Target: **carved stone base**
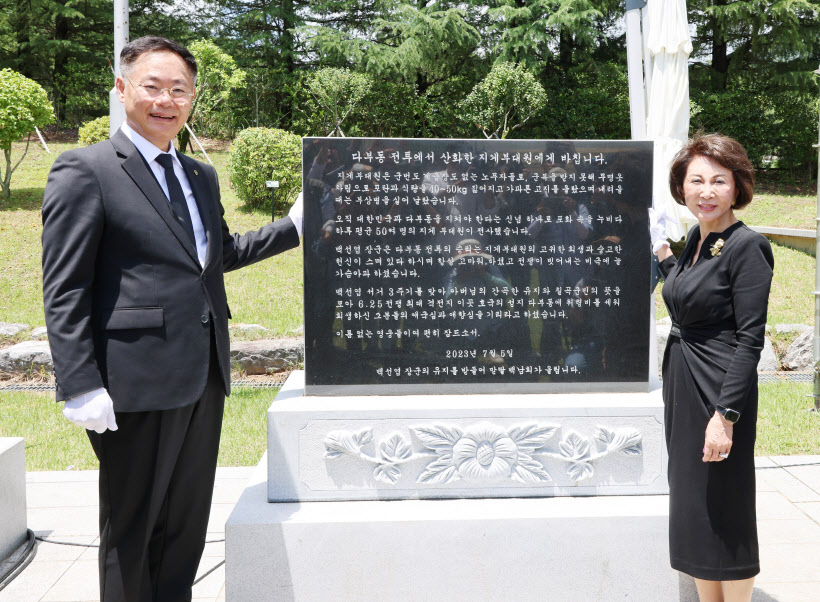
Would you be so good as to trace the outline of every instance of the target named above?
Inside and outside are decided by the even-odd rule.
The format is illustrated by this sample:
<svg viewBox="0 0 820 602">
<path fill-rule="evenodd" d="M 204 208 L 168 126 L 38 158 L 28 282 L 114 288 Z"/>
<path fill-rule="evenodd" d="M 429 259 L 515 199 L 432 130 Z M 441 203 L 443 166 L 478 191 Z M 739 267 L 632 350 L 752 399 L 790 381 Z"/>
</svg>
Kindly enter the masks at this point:
<svg viewBox="0 0 820 602">
<path fill-rule="evenodd" d="M 513 600 L 609 601 L 616 600 L 697 601 L 694 587 L 668 566 L 668 497 L 650 496 L 523 499 L 369 501 L 306 503 L 268 503 L 264 457 L 226 523 L 226 599 L 230 601 L 275 600 L 282 602 L 308 602 L 331 599 L 352 602 L 427 600 L 458 602 Z"/>
<path fill-rule="evenodd" d="M 646 393 L 530 394 L 508 395 L 433 395 L 324 397 L 304 396 L 304 372 L 293 372 L 268 411 L 268 498 L 271 502 L 349 500 L 531 497 L 664 494 L 668 491 L 666 473 L 667 460 L 663 434 L 663 406 L 659 389 Z"/>
<path fill-rule="evenodd" d="M 23 438 L 10 438 L 0 438 L 0 518 L 0 560 L 4 559 L 16 549 L 26 539 L 27 529 L 26 494 L 25 459 L 25 447 Z"/>
</svg>

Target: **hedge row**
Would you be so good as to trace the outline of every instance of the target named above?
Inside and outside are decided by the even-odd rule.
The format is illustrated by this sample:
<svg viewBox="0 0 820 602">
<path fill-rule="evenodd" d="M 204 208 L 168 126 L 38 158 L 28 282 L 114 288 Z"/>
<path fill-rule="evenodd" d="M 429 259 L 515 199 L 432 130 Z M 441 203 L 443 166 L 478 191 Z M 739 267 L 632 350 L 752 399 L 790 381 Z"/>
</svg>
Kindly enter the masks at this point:
<svg viewBox="0 0 820 602">
<path fill-rule="evenodd" d="M 802 169 L 810 178 L 818 157 L 812 145 L 818 140 L 818 96 L 787 90 L 772 92 L 751 89 L 711 93 L 691 91 L 691 131 L 718 132 L 737 138 L 746 148 L 754 165 L 759 168 Z M 548 105 L 524 128 L 513 133 L 518 138 L 569 139 L 629 139 L 629 104 L 625 73 L 613 69 L 604 76 L 583 74 L 567 79 L 546 82 Z M 314 111 L 303 111 L 296 120 L 298 132 L 292 133 L 279 129 L 253 128 L 242 130 L 233 141 L 229 153 L 229 174 L 231 183 L 242 201 L 254 208 L 268 207 L 271 195 L 264 183 L 268 180 L 278 180 L 277 201 L 291 205 L 301 187 L 301 135 L 325 135 L 319 131 L 320 109 L 313 106 Z M 382 85 L 377 94 L 344 123 L 347 135 L 383 137 L 467 137 L 471 135 L 453 116 L 438 111 L 430 100 L 418 96 L 413 90 Z M 81 144 L 89 144 L 108 137 L 108 121 L 107 117 L 87 123 L 80 131 Z M 421 131 L 414 131 L 421 119 L 425 125 Z M 405 102 L 397 101 L 403 95 Z"/>
</svg>

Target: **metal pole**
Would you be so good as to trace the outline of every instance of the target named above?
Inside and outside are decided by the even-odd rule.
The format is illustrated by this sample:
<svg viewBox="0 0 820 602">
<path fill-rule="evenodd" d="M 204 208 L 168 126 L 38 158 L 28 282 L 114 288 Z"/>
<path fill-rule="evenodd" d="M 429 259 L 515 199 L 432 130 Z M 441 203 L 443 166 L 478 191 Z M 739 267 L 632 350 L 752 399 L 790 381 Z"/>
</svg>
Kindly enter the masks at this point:
<svg viewBox="0 0 820 602">
<path fill-rule="evenodd" d="M 279 181 L 266 181 L 266 187 L 271 190 L 271 221 L 276 221 L 275 213 L 276 199 L 276 192 L 279 186 Z"/>
<path fill-rule="evenodd" d="M 186 121 L 185 127 L 198 146 L 200 150 L 203 154 L 208 162 L 213 166 L 213 164 L 210 158 L 207 153 L 190 126 Z"/>
<path fill-rule="evenodd" d="M 816 262 L 815 271 L 815 292 L 814 290 L 815 304 L 814 337 L 813 342 L 814 375 L 813 379 L 814 385 L 813 389 L 814 405 L 814 412 L 820 411 L 820 272 Z M 815 257 L 820 256 L 820 184 L 817 189 L 816 230 L 816 237 L 817 239 Z M 820 110 L 818 116 L 818 182 L 820 183 Z M 820 75 L 820 68 L 813 73 Z"/>
<path fill-rule="evenodd" d="M 35 130 L 38 136 L 40 141 L 46 152 L 50 154 L 50 150 L 47 145 L 39 129 L 35 125 Z"/>
<path fill-rule="evenodd" d="M 129 42 L 129 0 L 114 0 L 114 77 L 116 78 L 120 72 L 120 67 L 119 63 L 121 50 Z M 115 86 L 109 91 L 109 111 L 110 123 L 109 133 L 112 137 L 125 120 L 125 113 L 123 104 L 120 102 Z"/>
<path fill-rule="evenodd" d="M 642 140 L 646 138 L 646 98 L 643 75 L 643 44 L 641 32 L 641 8 L 646 5 L 645 0 L 626 0 L 626 27 L 627 49 L 628 82 L 630 105 L 631 139 L 636 140 Z"/>
</svg>

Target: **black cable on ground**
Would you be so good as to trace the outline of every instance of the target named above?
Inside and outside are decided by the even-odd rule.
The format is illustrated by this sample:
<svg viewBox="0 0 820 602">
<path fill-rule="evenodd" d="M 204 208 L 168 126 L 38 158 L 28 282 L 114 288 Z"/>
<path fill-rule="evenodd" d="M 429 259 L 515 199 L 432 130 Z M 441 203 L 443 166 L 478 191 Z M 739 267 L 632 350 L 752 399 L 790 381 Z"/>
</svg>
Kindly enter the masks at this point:
<svg viewBox="0 0 820 602">
<path fill-rule="evenodd" d="M 194 581 L 192 585 L 196 585 L 206 577 L 217 569 L 221 566 L 225 564 L 225 560 L 223 560 L 209 570 Z"/>
<path fill-rule="evenodd" d="M 99 548 L 99 544 L 86 544 L 74 542 L 61 541 L 57 540 L 47 539 L 43 537 L 39 536 L 35 536 L 36 539 L 41 542 L 59 545 L 73 546 L 89 548 Z M 207 544 L 212 543 L 216 543 L 225 542 L 225 538 L 221 539 L 213 540 L 206 540 L 205 543 Z"/>
<path fill-rule="evenodd" d="M 84 544 L 75 542 L 71 542 L 47 539 L 40 536 L 35 536 L 30 529 L 28 533 L 33 545 L 35 539 L 45 543 L 60 545 L 73 546 L 89 548 L 99 548 L 99 544 Z M 224 559 L 210 569 L 193 582 L 194 586 L 225 563 Z M 1 570 L 0 573 L 0 590 L 2 590 L 6 583 Z M 225 542 L 225 538 L 214 540 L 206 540 L 205 544 L 212 543 L 216 543 Z M 30 558 L 15 572 L 18 573 L 30 562 L 34 555 L 33 553 Z M 9 581 L 14 578 L 13 576 Z"/>
<path fill-rule="evenodd" d="M 19 546 L 6 558 L 0 562 L 0 591 L 4 589 L 32 560 L 36 554 L 36 539 L 32 530 L 27 529 L 26 540 Z"/>
</svg>

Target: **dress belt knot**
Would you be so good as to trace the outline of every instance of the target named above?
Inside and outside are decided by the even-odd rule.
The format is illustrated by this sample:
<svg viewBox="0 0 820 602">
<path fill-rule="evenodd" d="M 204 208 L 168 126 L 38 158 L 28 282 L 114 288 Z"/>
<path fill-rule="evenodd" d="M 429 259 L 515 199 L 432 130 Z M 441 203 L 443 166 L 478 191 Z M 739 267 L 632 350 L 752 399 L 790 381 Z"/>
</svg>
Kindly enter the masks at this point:
<svg viewBox="0 0 820 602">
<path fill-rule="evenodd" d="M 675 336 L 684 340 L 701 341 L 712 339 L 717 340 L 732 346 L 737 346 L 736 334 L 734 329 L 708 328 L 689 328 L 683 327 L 673 322 L 670 329 L 670 335 Z"/>
</svg>

